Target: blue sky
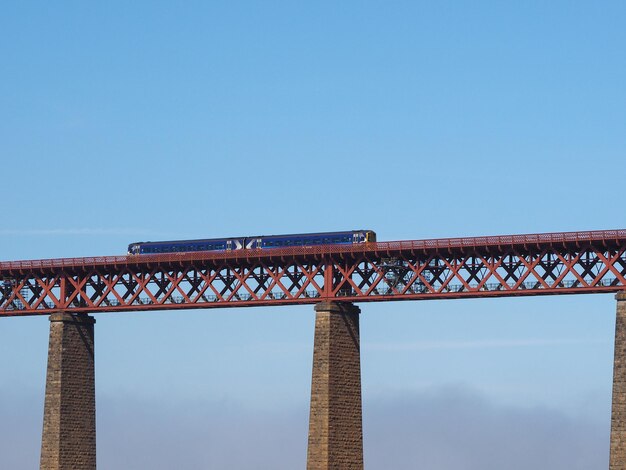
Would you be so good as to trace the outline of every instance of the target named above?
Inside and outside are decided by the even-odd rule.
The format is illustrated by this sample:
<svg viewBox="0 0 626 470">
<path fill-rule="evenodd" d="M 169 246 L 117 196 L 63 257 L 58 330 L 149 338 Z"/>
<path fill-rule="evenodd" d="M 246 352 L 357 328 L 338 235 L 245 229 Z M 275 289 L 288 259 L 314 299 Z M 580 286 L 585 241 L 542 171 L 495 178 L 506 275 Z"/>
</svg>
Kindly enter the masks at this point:
<svg viewBox="0 0 626 470">
<path fill-rule="evenodd" d="M 372 228 L 381 240 L 624 228 L 622 176 L 626 167 L 626 61 L 624 56 L 626 7 L 623 2 L 384 2 L 298 2 L 114 2 L 105 4 L 21 2 L 0 6 L 0 151 L 4 216 L 0 224 L 0 260 L 122 254 L 131 241 Z M 393 458 L 394 468 L 476 469 L 527 468 L 606 468 L 615 300 L 609 295 L 374 304 L 361 305 L 365 451 L 367 468 L 381 468 Z M 96 315 L 99 468 L 168 468 L 179 451 L 188 455 L 184 468 L 220 467 L 221 458 L 247 443 L 234 468 L 302 468 L 305 460 L 314 314 L 308 307 Z M 33 468 L 38 460 L 48 329 L 46 317 L 0 320 L 0 468 Z M 477 442 L 464 446 L 452 432 L 469 428 Z M 385 436 L 403 435 L 391 444 Z"/>
</svg>

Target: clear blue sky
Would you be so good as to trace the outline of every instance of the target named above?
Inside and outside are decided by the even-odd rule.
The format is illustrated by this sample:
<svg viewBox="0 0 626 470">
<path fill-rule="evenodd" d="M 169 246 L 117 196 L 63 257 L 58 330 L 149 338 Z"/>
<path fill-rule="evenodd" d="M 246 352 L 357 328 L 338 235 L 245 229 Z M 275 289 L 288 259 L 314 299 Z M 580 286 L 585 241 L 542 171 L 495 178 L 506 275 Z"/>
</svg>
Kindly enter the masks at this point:
<svg viewBox="0 0 626 470">
<path fill-rule="evenodd" d="M 626 4 L 622 2 L 389 2 L 134 2 L 84 3 L 11 2 L 0 6 L 0 171 L 4 216 L 0 222 L 0 260 L 122 254 L 130 241 L 371 228 L 384 240 L 598 229 L 625 228 L 623 176 L 626 165 Z M 376 304 L 361 305 L 365 451 L 367 468 L 498 469 L 596 469 L 607 468 L 614 310 L 612 295 L 567 297 Z M 97 315 L 96 340 L 99 468 L 221 468 L 248 469 L 305 467 L 314 313 L 310 306 L 202 311 Z M 31 469 L 38 463 L 48 331 L 47 318 L 0 319 L 0 468 Z"/>
</svg>

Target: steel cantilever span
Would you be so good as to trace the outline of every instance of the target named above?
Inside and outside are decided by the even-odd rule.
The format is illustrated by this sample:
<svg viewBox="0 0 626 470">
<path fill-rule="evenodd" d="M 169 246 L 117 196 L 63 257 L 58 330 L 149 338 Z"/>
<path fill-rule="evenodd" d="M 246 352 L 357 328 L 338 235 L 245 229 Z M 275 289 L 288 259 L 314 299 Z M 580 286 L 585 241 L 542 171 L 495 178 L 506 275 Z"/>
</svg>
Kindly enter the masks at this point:
<svg viewBox="0 0 626 470">
<path fill-rule="evenodd" d="M 248 307 L 258 305 L 284 305 L 316 303 L 325 300 L 354 302 L 428 299 L 612 292 L 626 289 L 626 230 L 597 231 L 370 243 L 350 246 L 323 246 L 265 250 L 239 250 L 230 252 L 78 258 L 4 262 L 0 263 L 0 316 L 44 315 L 55 312 L 94 313 L 102 312 L 215 307 Z"/>
</svg>

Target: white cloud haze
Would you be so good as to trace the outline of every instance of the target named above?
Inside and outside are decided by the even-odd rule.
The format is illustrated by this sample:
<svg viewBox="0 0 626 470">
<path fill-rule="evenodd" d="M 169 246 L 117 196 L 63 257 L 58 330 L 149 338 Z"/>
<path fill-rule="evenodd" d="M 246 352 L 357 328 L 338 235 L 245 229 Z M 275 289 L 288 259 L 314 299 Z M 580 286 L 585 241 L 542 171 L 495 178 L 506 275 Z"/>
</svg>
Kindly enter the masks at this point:
<svg viewBox="0 0 626 470">
<path fill-rule="evenodd" d="M 505 407 L 492 404 L 485 397 L 457 386 L 364 402 L 364 437 L 366 469 L 475 470 L 602 470 L 608 467 L 609 420 L 574 417 L 554 409 Z M 308 414 L 307 406 L 275 412 L 258 412 L 223 403 L 141 403 L 133 400 L 103 397 L 98 399 L 98 469 L 221 469 L 240 470 L 258 469 L 289 470 L 305 468 Z M 0 400 L 0 467 L 21 470 L 36 468 L 38 464 L 41 426 L 41 396 L 35 399 L 36 407 L 22 399 Z"/>
</svg>

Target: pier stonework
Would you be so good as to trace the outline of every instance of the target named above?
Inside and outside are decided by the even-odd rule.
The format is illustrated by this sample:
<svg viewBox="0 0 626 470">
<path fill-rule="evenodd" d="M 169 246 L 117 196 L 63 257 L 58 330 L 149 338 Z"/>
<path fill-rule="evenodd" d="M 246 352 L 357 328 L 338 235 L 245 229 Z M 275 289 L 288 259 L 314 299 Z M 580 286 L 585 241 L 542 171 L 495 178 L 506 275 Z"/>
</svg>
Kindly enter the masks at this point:
<svg viewBox="0 0 626 470">
<path fill-rule="evenodd" d="M 323 302 L 315 306 L 316 315 L 308 444 L 307 470 L 363 470 L 363 464 L 361 382 L 360 363 L 359 308 L 349 303 Z"/>
<path fill-rule="evenodd" d="M 40 469 L 45 470 L 92 470 L 96 469 L 95 389 L 94 360 L 94 327 L 95 319 L 85 314 L 74 315 L 65 313 L 50 314 L 50 332 L 41 452 Z"/>
<path fill-rule="evenodd" d="M 612 407 L 609 470 L 626 470 L 626 292 L 621 292 L 616 295 L 617 302 L 614 355 L 613 387 L 612 394 Z"/>
</svg>

